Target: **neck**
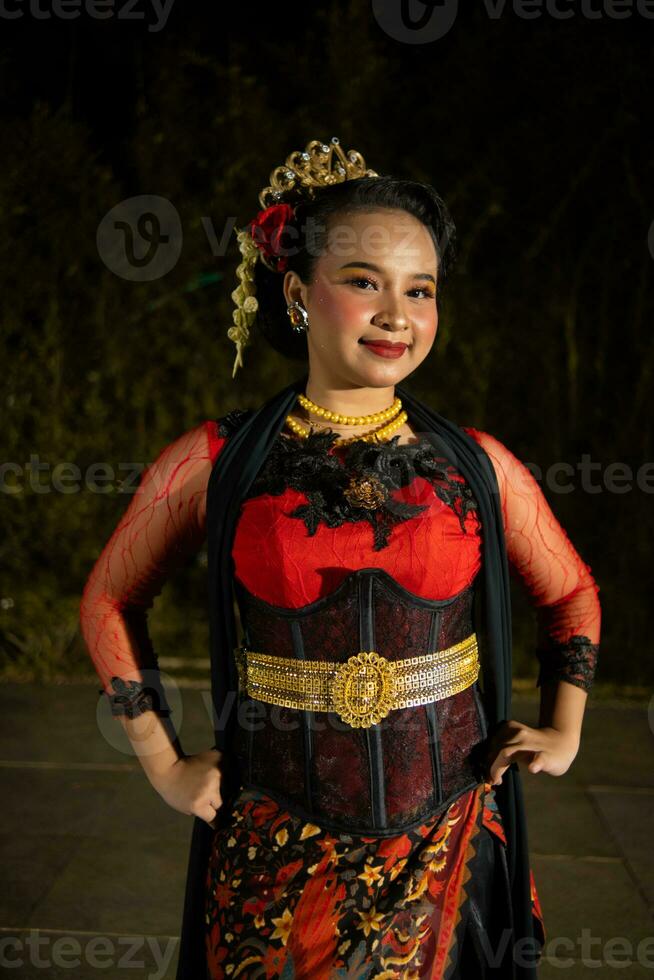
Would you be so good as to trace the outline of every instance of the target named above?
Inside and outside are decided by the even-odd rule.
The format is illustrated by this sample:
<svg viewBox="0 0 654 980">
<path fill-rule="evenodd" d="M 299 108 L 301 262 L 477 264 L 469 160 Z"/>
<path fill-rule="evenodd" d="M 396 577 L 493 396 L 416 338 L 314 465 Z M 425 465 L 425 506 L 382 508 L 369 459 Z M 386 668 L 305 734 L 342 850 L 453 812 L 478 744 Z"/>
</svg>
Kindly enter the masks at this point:
<svg viewBox="0 0 654 980">
<path fill-rule="evenodd" d="M 362 387 L 358 388 L 343 388 L 323 385 L 313 381 L 309 377 L 305 390 L 305 395 L 319 407 L 341 415 L 350 416 L 365 416 L 385 411 L 390 408 L 396 396 L 394 386 L 379 388 Z M 321 419 L 312 411 L 307 412 L 313 421 L 329 421 Z M 340 423 L 330 423 L 335 428 L 354 428 Z"/>
</svg>

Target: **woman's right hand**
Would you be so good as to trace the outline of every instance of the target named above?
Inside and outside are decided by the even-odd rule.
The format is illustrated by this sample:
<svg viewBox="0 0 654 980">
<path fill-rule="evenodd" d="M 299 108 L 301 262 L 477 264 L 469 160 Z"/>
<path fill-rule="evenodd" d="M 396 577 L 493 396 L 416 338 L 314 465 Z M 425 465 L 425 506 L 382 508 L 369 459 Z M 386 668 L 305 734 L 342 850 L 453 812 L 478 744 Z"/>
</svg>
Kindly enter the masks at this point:
<svg viewBox="0 0 654 980">
<path fill-rule="evenodd" d="M 222 798 L 220 790 L 222 775 L 221 768 L 222 752 L 214 748 L 192 755 L 184 755 L 160 773 L 149 777 L 153 786 L 166 803 L 181 813 L 196 816 L 204 820 L 215 830 L 216 811 L 222 806 Z"/>
</svg>

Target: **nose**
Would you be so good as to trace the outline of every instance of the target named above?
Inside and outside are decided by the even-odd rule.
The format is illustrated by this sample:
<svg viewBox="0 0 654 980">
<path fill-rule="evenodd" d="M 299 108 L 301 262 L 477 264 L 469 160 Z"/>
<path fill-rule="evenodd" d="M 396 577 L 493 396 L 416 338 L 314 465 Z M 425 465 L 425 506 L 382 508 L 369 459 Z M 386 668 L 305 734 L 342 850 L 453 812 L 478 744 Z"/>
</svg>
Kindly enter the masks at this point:
<svg viewBox="0 0 654 980">
<path fill-rule="evenodd" d="M 388 309 L 375 315 L 372 322 L 375 326 L 395 332 L 408 329 L 410 325 L 406 314 L 399 309 Z"/>
</svg>

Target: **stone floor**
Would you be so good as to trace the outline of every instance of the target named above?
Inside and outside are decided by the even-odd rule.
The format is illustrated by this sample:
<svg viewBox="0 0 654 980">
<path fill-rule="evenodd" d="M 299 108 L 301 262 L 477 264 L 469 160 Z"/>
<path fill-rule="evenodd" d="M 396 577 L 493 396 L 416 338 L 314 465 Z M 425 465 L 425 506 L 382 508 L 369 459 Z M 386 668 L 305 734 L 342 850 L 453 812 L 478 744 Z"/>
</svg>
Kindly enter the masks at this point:
<svg viewBox="0 0 654 980">
<path fill-rule="evenodd" d="M 81 684 L 55 687 L 8 684 L 0 686 L 2 718 L 0 757 L 5 800 L 1 838 L 4 887 L 0 896 L 3 948 L 1 974 L 18 978 L 77 978 L 141 976 L 154 980 L 174 978 L 192 819 L 169 808 L 150 786 L 117 721 L 96 717 L 96 687 Z M 585 716 L 582 748 L 570 771 L 560 778 L 523 771 L 532 865 L 548 932 L 541 980 L 615 976 L 627 980 L 654 976 L 654 849 L 652 845 L 654 790 L 654 714 L 644 705 L 590 700 Z M 184 690 L 175 713 L 181 741 L 187 754 L 213 745 L 206 691 Z M 513 717 L 535 726 L 539 704 L 533 697 L 514 696 Z"/>
</svg>

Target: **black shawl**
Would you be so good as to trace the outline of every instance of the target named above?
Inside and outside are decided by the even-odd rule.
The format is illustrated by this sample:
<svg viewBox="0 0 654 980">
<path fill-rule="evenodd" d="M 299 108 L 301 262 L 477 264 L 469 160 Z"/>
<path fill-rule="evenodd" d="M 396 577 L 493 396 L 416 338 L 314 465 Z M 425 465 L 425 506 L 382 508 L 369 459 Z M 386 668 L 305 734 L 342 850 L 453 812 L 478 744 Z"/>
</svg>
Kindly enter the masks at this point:
<svg viewBox="0 0 654 980">
<path fill-rule="evenodd" d="M 211 673 L 215 745 L 223 754 L 222 805 L 217 822 L 228 821 L 239 780 L 234 757 L 230 750 L 236 717 L 238 678 L 233 651 L 238 642 L 234 609 L 232 547 L 241 501 L 262 466 L 299 393 L 305 392 L 308 378 L 306 374 L 283 389 L 243 420 L 227 441 L 213 469 L 207 486 L 207 533 Z M 415 432 L 428 439 L 465 477 L 477 502 L 482 529 L 482 601 L 475 614 L 482 670 L 481 680 L 490 733 L 511 716 L 512 650 L 510 584 L 498 483 L 489 456 L 467 433 L 397 385 L 396 390 Z M 536 965 L 532 965 L 538 944 L 534 937 L 531 906 L 527 825 L 519 766 L 514 761 L 506 771 L 495 791 L 507 838 L 507 858 L 512 889 L 513 941 L 523 940 L 517 947 L 515 980 L 537 980 Z M 206 974 L 204 907 L 205 879 L 213 830 L 204 820 L 196 817 L 193 824 L 176 980 L 197 980 Z"/>
</svg>

